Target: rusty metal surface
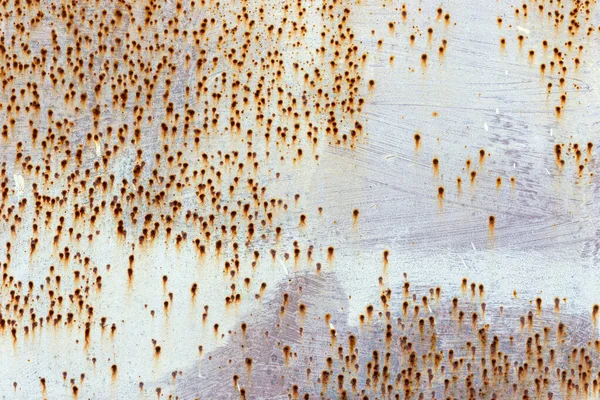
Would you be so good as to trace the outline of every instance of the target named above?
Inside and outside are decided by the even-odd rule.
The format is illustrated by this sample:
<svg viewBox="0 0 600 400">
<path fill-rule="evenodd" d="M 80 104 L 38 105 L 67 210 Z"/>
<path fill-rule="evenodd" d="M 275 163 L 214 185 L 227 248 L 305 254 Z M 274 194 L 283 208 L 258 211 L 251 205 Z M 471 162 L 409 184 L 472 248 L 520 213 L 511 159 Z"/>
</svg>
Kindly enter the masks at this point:
<svg viewBox="0 0 600 400">
<path fill-rule="evenodd" d="M 600 300 L 600 218 L 597 151 L 600 116 L 600 17 L 596 1 L 550 0 L 522 1 L 294 1 L 8 1 L 0 5 L 0 45 L 1 185 L 0 398 L 11 399 L 176 399 L 398 398 L 407 399 L 575 399 L 600 397 L 598 317 Z"/>
</svg>

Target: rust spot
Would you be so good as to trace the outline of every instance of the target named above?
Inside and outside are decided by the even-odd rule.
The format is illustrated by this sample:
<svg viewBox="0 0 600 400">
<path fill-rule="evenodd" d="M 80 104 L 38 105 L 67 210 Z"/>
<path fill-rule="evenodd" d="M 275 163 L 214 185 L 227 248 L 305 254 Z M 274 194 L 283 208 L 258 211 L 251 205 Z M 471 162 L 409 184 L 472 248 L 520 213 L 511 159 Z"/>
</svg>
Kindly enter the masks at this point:
<svg viewBox="0 0 600 400">
<path fill-rule="evenodd" d="M 433 158 L 432 163 L 433 172 L 434 176 L 438 176 L 439 174 L 439 160 L 436 156 L 436 158 Z"/>
<path fill-rule="evenodd" d="M 360 213 L 358 209 L 354 209 L 352 214 L 353 216 L 353 221 L 355 225 L 358 223 L 358 218 Z"/>
<path fill-rule="evenodd" d="M 415 150 L 419 150 L 420 146 L 421 139 L 421 135 L 418 133 L 417 132 L 414 136 L 415 148 Z"/>
</svg>

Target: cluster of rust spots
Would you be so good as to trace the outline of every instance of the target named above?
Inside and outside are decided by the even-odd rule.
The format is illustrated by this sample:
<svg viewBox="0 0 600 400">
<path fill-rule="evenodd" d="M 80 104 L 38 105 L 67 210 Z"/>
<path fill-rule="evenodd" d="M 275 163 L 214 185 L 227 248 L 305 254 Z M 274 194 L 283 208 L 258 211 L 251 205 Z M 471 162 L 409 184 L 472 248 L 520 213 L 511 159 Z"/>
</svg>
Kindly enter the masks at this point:
<svg viewBox="0 0 600 400">
<path fill-rule="evenodd" d="M 594 175 L 588 167 L 593 160 L 593 151 L 594 145 L 591 141 L 584 145 L 582 145 L 576 142 L 571 142 L 567 143 L 557 143 L 554 147 L 554 153 L 557 167 L 561 170 L 569 163 L 572 165 L 576 176 L 580 178 L 586 175 L 591 179 Z"/>
<path fill-rule="evenodd" d="M 250 255 L 254 269 L 265 259 L 291 256 L 280 248 L 291 248 L 295 258 L 306 257 L 310 265 L 317 256 L 333 261 L 334 247 L 317 248 L 286 239 L 295 234 L 281 229 L 287 215 L 303 207 L 298 194 L 274 195 L 281 175 L 316 165 L 323 146 L 354 147 L 363 135 L 362 109 L 370 82 L 362 76 L 367 58 L 348 23 L 352 4 L 326 0 L 309 10 L 301 1 L 254 6 L 246 1 L 117 1 L 99 2 L 70 0 L 60 3 L 16 0 L 2 3 L 1 20 L 11 33 L 0 37 L 1 113 L 5 119 L 0 140 L 4 156 L 0 172 L 0 211 L 8 238 L 3 253 L 0 334 L 19 348 L 47 326 L 81 334 L 78 340 L 88 344 L 99 330 L 114 335 L 121 322 L 97 313 L 97 304 L 103 302 L 104 288 L 127 282 L 128 290 L 135 291 L 145 252 L 157 247 L 193 251 L 200 266 L 216 261 L 231 292 L 224 300 L 227 306 L 260 298 L 267 286 L 242 275 L 241 263 Z M 25 250 L 32 269 L 48 272 L 42 281 L 21 282 L 11 261 L 15 253 Z M 163 314 L 178 306 L 167 274 L 162 277 Z M 105 245 L 107 239 L 116 255 L 124 253 L 117 263 L 107 264 L 94 247 Z M 208 289 L 190 281 L 187 295 L 193 299 Z M 118 381 L 117 364 L 110 364 L 105 374 Z M 154 345 L 151 355 L 159 357 L 164 346 Z M 312 222 L 302 213 L 299 229 Z M 209 319 L 207 304 L 202 320 Z M 82 390 L 81 381 L 72 393 Z M 149 310 L 151 317 L 162 311 Z M 256 296 L 245 295 L 254 288 Z"/>
<path fill-rule="evenodd" d="M 388 22 L 388 30 L 390 35 L 395 35 L 397 25 L 401 24 L 411 31 L 408 36 L 408 43 L 411 49 L 411 54 L 414 51 L 416 62 L 420 63 L 422 72 L 425 72 L 431 60 L 431 56 L 427 52 L 418 54 L 415 48 L 420 44 L 420 40 L 424 38 L 429 49 L 435 41 L 438 41 L 437 49 L 438 61 L 443 63 L 449 41 L 443 37 L 440 38 L 439 31 L 444 35 L 452 23 L 450 14 L 443 9 L 443 7 L 438 7 L 432 15 L 426 14 L 421 7 L 410 10 L 408 6 L 403 3 L 400 9 L 400 21 L 396 20 Z M 422 27 L 422 23 L 433 20 L 435 21 L 433 26 Z M 384 39 L 378 39 L 378 48 L 381 48 Z M 390 56 L 390 63 L 393 64 L 394 56 Z M 375 29 L 371 32 L 375 34 Z M 387 6 L 384 2 L 383 7 Z"/>
<path fill-rule="evenodd" d="M 508 25 L 502 17 L 496 18 L 499 29 L 509 35 L 513 35 L 518 45 L 518 51 L 527 55 L 528 64 L 539 66 L 539 70 L 547 89 L 548 97 L 555 101 L 554 111 L 556 118 L 560 118 L 564 112 L 567 102 L 567 92 L 580 89 L 577 81 L 566 76 L 571 73 L 576 73 L 585 59 L 585 45 L 590 39 L 600 33 L 600 26 L 595 26 L 591 18 L 596 1 L 571 0 L 567 1 L 536 2 L 532 8 L 526 2 L 521 5 L 511 6 L 514 14 L 510 17 L 513 23 Z M 529 37 L 530 31 L 519 26 L 528 25 L 535 27 L 545 27 L 547 31 L 557 33 L 551 38 L 544 38 L 538 43 L 532 43 Z M 500 40 L 500 46 L 503 51 L 507 48 L 507 39 L 504 35 Z"/>
<path fill-rule="evenodd" d="M 553 306 L 547 307 L 539 296 L 528 304 L 514 300 L 515 304 L 488 303 L 485 285 L 463 278 L 458 293 L 443 294 L 440 287 L 414 289 L 407 280 L 396 292 L 382 284 L 379 304 L 367 304 L 358 321 L 358 326 L 347 325 L 341 330 L 331 323 L 339 320 L 338 310 L 323 315 L 302 303 L 298 305 L 299 312 L 290 316 L 297 326 L 298 333 L 273 338 L 281 353 L 282 364 L 272 363 L 272 355 L 254 353 L 254 358 L 249 358 L 250 350 L 243 346 L 222 368 L 233 375 L 233 395 L 251 399 L 258 394 L 254 385 L 266 371 L 249 368 L 259 365 L 280 377 L 282 389 L 291 399 L 333 398 L 350 399 L 402 398 L 463 399 L 523 399 L 592 398 L 600 394 L 600 343 L 596 332 L 600 306 L 594 304 L 590 317 L 562 312 L 559 304 L 567 302 L 555 297 Z M 253 335 L 253 329 L 261 330 L 264 326 L 258 323 L 256 327 L 244 326 L 245 335 Z M 324 351 L 310 352 L 315 340 L 323 343 Z M 293 296 L 286 291 L 282 296 L 283 304 L 291 304 Z M 277 330 L 288 330 L 289 326 L 276 325 Z M 278 319 L 282 324 L 286 321 L 281 312 Z M 217 364 L 226 360 L 210 358 Z M 317 328 L 305 329 L 310 322 Z M 252 337 L 258 338 L 261 334 L 257 331 Z M 263 340 L 270 340 L 267 332 Z"/>
<path fill-rule="evenodd" d="M 217 268 L 230 291 L 222 301 L 226 308 L 263 298 L 268 284 L 247 275 L 242 263 L 249 259 L 253 270 L 270 261 L 304 258 L 318 272 L 336 259 L 333 245 L 309 246 L 292 238 L 311 224 L 297 193 L 274 194 L 280 178 L 304 167 L 317 166 L 324 145 L 353 149 L 364 136 L 364 99 L 378 84 L 364 73 L 368 57 L 348 23 L 354 3 L 324 0 L 309 10 L 303 2 L 266 3 L 257 8 L 247 2 L 191 0 L 159 1 L 76 1 L 50 2 L 11 0 L 0 4 L 0 18 L 7 30 L 0 38 L 1 114 L 4 118 L 0 139 L 4 156 L 0 169 L 0 217 L 4 219 L 0 335 L 17 350 L 34 344 L 39 331 L 71 331 L 84 349 L 81 356 L 95 365 L 98 358 L 86 354 L 96 336 L 114 339 L 121 320 L 97 312 L 107 293 L 126 282 L 127 290 L 135 291 L 146 253 L 158 246 L 194 253 L 198 266 Z M 358 320 L 363 329 L 372 324 L 385 326 L 382 351 L 370 349 L 367 362 L 360 351 L 364 331 L 348 335 L 347 350 L 339 346 L 337 358 L 329 355 L 317 379 L 324 393 L 332 390 L 342 397 L 356 392 L 364 397 L 413 396 L 436 387 L 440 395 L 474 398 L 478 393 L 517 394 L 526 398 L 544 393 L 598 394 L 598 377 L 590 354 L 597 342 L 589 350 L 560 348 L 570 333 L 566 323 L 538 332 L 534 313 L 522 318 L 521 330 L 530 332 L 521 359 L 517 350 L 504 350 L 485 321 L 484 287 L 479 285 L 479 303 L 461 309 L 458 299 L 443 304 L 439 287 L 418 300 L 406 282 L 400 315 L 392 315 L 392 289 L 382 290 L 380 309 L 370 304 Z M 589 25 L 590 3 L 577 1 L 568 15 L 556 2 L 544 9 L 557 27 L 566 26 L 573 39 L 563 44 L 542 43 L 543 50 L 528 50 L 531 64 L 546 50 L 551 60 L 540 65 L 541 73 L 559 76 L 557 116 L 567 104 L 565 73 L 583 62 L 581 36 L 594 33 Z M 442 326 L 468 339 L 466 348 L 446 349 L 437 340 L 437 308 L 448 310 L 453 318 Z M 68 371 L 39 378 L 42 397 L 50 381 L 64 381 L 75 398 L 87 389 L 85 375 Z M 557 163 L 562 166 L 571 153 L 580 175 L 592 156 L 592 142 L 584 148 L 577 144 L 555 147 Z M 160 311 L 167 317 L 178 305 L 170 276 L 161 274 L 160 310 L 149 309 L 150 320 Z M 412 46 L 423 37 L 430 42 L 436 40 L 440 62 L 449 48 L 436 26 L 423 29 L 416 27 L 407 39 Z M 218 339 L 229 334 L 205 303 L 201 323 Z M 252 374 L 253 359 L 244 358 L 245 369 L 232 377 L 238 396 L 247 397 L 239 377 Z M 124 370 L 112 358 L 99 373 L 115 383 Z M 184 288 L 191 302 L 210 289 L 190 280 Z M 31 267 L 41 279 L 22 281 L 14 259 Z M 152 338 L 147 354 L 158 361 L 169 346 Z M 299 361 L 294 343 L 280 347 L 287 367 Z M 397 20 L 386 24 L 391 33 L 416 11 L 402 5 Z M 110 265 L 96 248 L 109 241 L 117 261 Z M 331 326 L 331 314 L 325 329 L 333 347 L 343 334 Z M 415 61 L 425 70 L 434 57 L 415 49 Z M 453 19 L 441 6 L 434 16 L 447 30 Z M 464 176 L 475 186 L 479 175 L 468 159 Z M 310 319 L 311 307 L 301 303 L 296 309 L 300 318 Z M 290 313 L 289 297 L 283 296 L 279 314 Z M 438 176 L 444 160 L 432 159 L 433 176 Z M 414 134 L 415 150 L 423 148 L 426 136 Z M 435 185 L 441 206 L 448 192 L 443 186 Z M 302 384 L 290 387 L 291 398 L 301 397 Z M 291 216 L 299 223 L 285 232 L 282 226 Z M 483 148 L 479 154 L 479 171 L 489 156 Z M 488 226 L 493 235 L 497 217 L 488 216 Z M 351 211 L 355 225 L 362 218 L 358 208 Z M 516 38 L 522 48 L 529 44 L 526 35 Z M 522 7 L 518 18 L 526 18 L 532 11 Z M 593 307 L 592 320 L 595 325 L 599 307 Z M 383 251 L 384 273 L 390 254 Z M 154 391 L 159 398 L 165 389 L 157 386 Z M 472 323 L 462 325 L 468 311 Z M 252 328 L 242 323 L 243 335 Z M 463 179 L 456 178 L 459 194 Z M 535 311 L 544 313 L 540 302 Z"/>
</svg>

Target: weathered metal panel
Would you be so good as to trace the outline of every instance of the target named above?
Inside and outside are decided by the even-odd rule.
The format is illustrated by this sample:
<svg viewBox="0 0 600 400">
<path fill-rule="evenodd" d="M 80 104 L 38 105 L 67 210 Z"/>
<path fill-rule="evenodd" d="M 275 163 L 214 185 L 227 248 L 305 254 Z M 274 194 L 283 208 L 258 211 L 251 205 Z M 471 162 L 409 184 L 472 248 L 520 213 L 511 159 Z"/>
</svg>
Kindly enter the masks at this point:
<svg viewBox="0 0 600 400">
<path fill-rule="evenodd" d="M 214 0 L 139 1 L 6 1 L 0 8 L 1 207 L 0 396 L 7 399 L 85 399 L 174 398 L 186 399 L 389 398 L 418 399 L 597 398 L 600 394 L 598 316 L 600 300 L 598 174 L 600 18 L 596 1 L 568 0 L 445 2 Z"/>
</svg>

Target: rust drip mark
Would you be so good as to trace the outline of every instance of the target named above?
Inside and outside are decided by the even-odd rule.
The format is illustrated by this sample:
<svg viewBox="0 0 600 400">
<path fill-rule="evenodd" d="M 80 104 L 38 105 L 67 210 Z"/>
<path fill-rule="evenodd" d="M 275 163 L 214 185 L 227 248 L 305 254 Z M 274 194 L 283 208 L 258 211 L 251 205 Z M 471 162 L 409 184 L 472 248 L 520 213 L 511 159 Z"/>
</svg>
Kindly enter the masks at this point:
<svg viewBox="0 0 600 400">
<path fill-rule="evenodd" d="M 565 93 L 564 93 L 560 95 L 560 106 L 562 110 L 566 104 L 567 98 L 567 94 Z"/>
<path fill-rule="evenodd" d="M 289 366 L 290 359 L 291 355 L 291 349 L 289 345 L 285 345 L 282 349 L 284 358 L 284 364 L 286 367 Z"/>
<path fill-rule="evenodd" d="M 461 177 L 457 177 L 456 179 L 457 189 L 457 193 L 459 197 L 461 196 L 462 192 L 462 179 Z"/>
<path fill-rule="evenodd" d="M 556 340 L 559 344 L 564 342 L 565 340 L 566 328 L 564 323 L 563 322 L 559 322 L 557 328 L 557 333 Z"/>
<path fill-rule="evenodd" d="M 557 119 L 560 119 L 562 115 L 562 112 L 563 108 L 564 107 L 556 105 L 558 106 L 555 106 L 555 115 Z"/>
<path fill-rule="evenodd" d="M 432 161 L 433 175 L 434 177 L 438 177 L 439 175 L 439 160 L 436 156 Z"/>
<path fill-rule="evenodd" d="M 415 151 L 419 151 L 420 149 L 421 139 L 421 135 L 419 133 L 415 133 L 414 136 L 415 147 Z"/>
<path fill-rule="evenodd" d="M 307 307 L 305 304 L 301 303 L 298 306 L 298 311 L 301 322 L 303 322 L 305 318 L 306 317 Z"/>
<path fill-rule="evenodd" d="M 451 20 L 451 17 L 449 13 L 446 13 L 444 16 L 444 20 L 445 26 L 447 29 L 449 25 Z"/>
<path fill-rule="evenodd" d="M 494 238 L 496 222 L 496 220 L 495 216 L 491 215 L 488 218 L 488 227 L 489 233 L 491 238 Z"/>
<path fill-rule="evenodd" d="M 334 256 L 335 250 L 333 246 L 329 246 L 327 249 L 327 258 L 330 263 L 332 263 L 334 260 Z"/>
<path fill-rule="evenodd" d="M 423 70 L 426 70 L 427 66 L 428 55 L 425 53 L 423 53 L 420 58 L 421 60 L 421 66 Z"/>
<path fill-rule="evenodd" d="M 374 309 L 375 308 L 371 305 L 368 305 L 366 308 L 367 318 L 367 322 L 370 324 L 372 320 Z"/>
<path fill-rule="evenodd" d="M 518 35 L 517 38 L 519 45 L 519 50 L 522 50 L 523 45 L 525 38 L 525 36 L 523 35 Z"/>
<path fill-rule="evenodd" d="M 246 358 L 245 359 L 245 363 L 247 374 L 248 377 L 250 378 L 252 372 L 253 360 L 253 359 L 248 357 Z"/>
<path fill-rule="evenodd" d="M 305 214 L 301 214 L 300 217 L 299 223 L 299 227 L 302 228 L 306 227 L 306 220 L 307 218 Z"/>
<path fill-rule="evenodd" d="M 197 283 L 193 283 L 191 286 L 190 290 L 191 294 L 191 299 L 192 303 L 195 303 L 196 294 L 197 294 L 198 287 Z"/>
<path fill-rule="evenodd" d="M 389 259 L 390 251 L 386 249 L 386 250 L 383 251 L 382 264 L 383 262 L 382 272 L 385 277 L 387 274 L 389 263 Z"/>
<path fill-rule="evenodd" d="M 473 170 L 473 171 L 470 172 L 470 178 L 471 186 L 473 186 L 475 184 L 477 175 L 477 172 Z"/>
</svg>

